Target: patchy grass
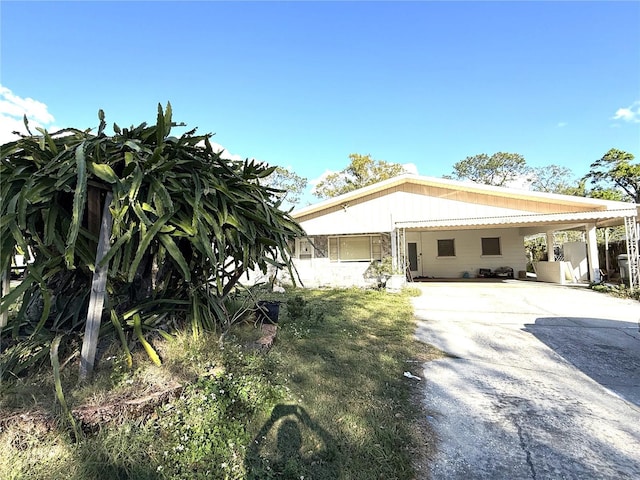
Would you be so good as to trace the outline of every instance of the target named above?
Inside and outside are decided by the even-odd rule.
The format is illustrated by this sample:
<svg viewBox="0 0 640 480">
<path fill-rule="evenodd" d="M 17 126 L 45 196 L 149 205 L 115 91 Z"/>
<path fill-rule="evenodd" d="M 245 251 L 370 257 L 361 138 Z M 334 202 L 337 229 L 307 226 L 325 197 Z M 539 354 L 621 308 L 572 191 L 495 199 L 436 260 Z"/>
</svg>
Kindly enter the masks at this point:
<svg viewBox="0 0 640 480">
<path fill-rule="evenodd" d="M 636 300 L 640 301 L 640 289 L 631 289 L 624 284 L 620 284 L 616 285 L 603 283 L 595 283 L 590 285 L 590 288 L 595 291 L 608 294 L 620 298 L 627 298 Z"/>
<path fill-rule="evenodd" d="M 197 340 L 184 333 L 171 342 L 159 338 L 153 343 L 165 362 L 162 367 L 152 366 L 141 351 L 134 354 L 134 371 L 128 370 L 117 347 L 106 348 L 91 385 L 77 387 L 77 359 L 71 359 L 63 371 L 63 385 L 69 406 L 77 413 L 80 407 L 92 414 L 85 417 L 84 437 L 74 441 L 54 402 L 53 383 L 48 374 L 33 375 L 0 385 L 0 432 L 0 478 L 60 478 L 79 479 L 112 478 L 170 479 L 177 478 L 264 479 L 411 479 L 434 445 L 420 409 L 420 383 L 403 377 L 403 371 L 415 370 L 420 362 L 439 357 L 442 353 L 416 342 L 409 292 L 400 295 L 356 290 L 296 290 L 272 297 L 282 302 L 277 340 L 267 355 L 245 347 L 258 337 L 253 320 L 239 326 L 227 336 L 221 349 L 217 336 L 204 336 Z M 32 412 L 20 420 L 6 421 L 17 413 Z M 140 398 L 152 398 L 160 401 L 136 403 Z"/>
</svg>

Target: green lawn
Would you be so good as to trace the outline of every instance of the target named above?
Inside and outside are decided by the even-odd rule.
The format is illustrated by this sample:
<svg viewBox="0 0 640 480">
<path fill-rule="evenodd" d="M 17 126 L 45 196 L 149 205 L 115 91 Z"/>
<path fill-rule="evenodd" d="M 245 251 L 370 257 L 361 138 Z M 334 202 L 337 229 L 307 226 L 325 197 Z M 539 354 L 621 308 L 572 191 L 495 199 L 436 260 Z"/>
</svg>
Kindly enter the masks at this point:
<svg viewBox="0 0 640 480">
<path fill-rule="evenodd" d="M 99 421 L 85 428 L 85 434 L 75 442 L 66 423 L 54 415 L 53 421 L 0 421 L 0 478 L 61 478 L 84 479 L 112 478 L 329 479 L 410 479 L 416 476 L 415 469 L 428 455 L 433 443 L 420 408 L 420 383 L 402 376 L 408 370 L 419 374 L 418 364 L 434 353 L 414 339 L 414 324 L 408 295 L 353 289 L 349 290 L 295 290 L 273 298 L 282 301 L 278 337 L 268 354 L 246 348 L 259 334 L 251 320 L 228 334 L 221 349 L 215 335 L 195 340 L 185 333 L 172 342 L 158 339 L 153 343 L 165 362 L 162 367 L 154 367 L 140 351 L 135 354 L 134 371 L 127 370 L 116 346 L 104 353 L 93 384 L 76 388 L 76 365 L 73 359 L 63 370 L 64 389 L 70 408 L 95 407 Z M 0 385 L 0 415 L 5 419 L 17 409 L 56 414 L 51 376 L 43 373 Z M 120 408 L 126 401 L 163 391 L 168 392 L 148 408 Z"/>
</svg>

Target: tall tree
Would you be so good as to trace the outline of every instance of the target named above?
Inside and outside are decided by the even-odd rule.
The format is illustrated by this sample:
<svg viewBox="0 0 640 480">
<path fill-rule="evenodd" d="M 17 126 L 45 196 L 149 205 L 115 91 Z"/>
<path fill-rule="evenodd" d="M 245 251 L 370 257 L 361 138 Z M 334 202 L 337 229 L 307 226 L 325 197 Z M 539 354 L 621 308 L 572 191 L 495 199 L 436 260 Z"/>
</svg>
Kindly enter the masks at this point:
<svg viewBox="0 0 640 480">
<path fill-rule="evenodd" d="M 490 156 L 484 153 L 468 157 L 454 164 L 452 174 L 444 177 L 460 180 L 471 180 L 478 183 L 497 186 L 506 186 L 510 183 L 525 178 L 530 172 L 530 168 L 526 165 L 526 161 L 522 155 L 515 153 L 497 152 Z"/>
<path fill-rule="evenodd" d="M 301 195 L 308 183 L 307 178 L 299 176 L 295 172 L 283 167 L 277 166 L 274 171 L 260 183 L 266 186 L 275 189 L 273 193 L 275 197 L 281 200 L 284 204 L 288 204 L 294 206 L 299 202 Z"/>
<path fill-rule="evenodd" d="M 624 199 L 640 204 L 640 164 L 633 164 L 634 155 L 627 152 L 612 148 L 601 158 L 591 164 L 589 173 L 583 178 L 590 181 L 591 184 L 597 187 L 596 190 L 606 191 L 608 186 L 612 186 L 623 194 Z"/>
<path fill-rule="evenodd" d="M 531 189 L 535 191 L 554 193 L 560 194 L 596 198 L 609 200 L 624 201 L 624 197 L 623 192 L 618 189 L 612 188 L 605 188 L 601 184 L 591 189 L 587 189 L 585 178 L 575 179 L 571 170 L 565 167 L 557 165 L 548 165 L 550 166 L 532 168 L 532 178 Z"/>
<path fill-rule="evenodd" d="M 346 168 L 339 172 L 331 173 L 315 186 L 313 193 L 320 198 L 329 198 L 337 196 L 408 172 L 401 164 L 387 162 L 382 160 L 373 160 L 370 154 L 364 155 L 354 153 L 349 155 L 350 163 Z"/>
<path fill-rule="evenodd" d="M 578 182 L 574 177 L 573 173 L 569 168 L 553 164 L 548 166 L 532 168 L 531 170 L 532 176 L 531 189 L 535 191 L 570 195 L 581 196 L 585 196 L 585 182 Z"/>
</svg>

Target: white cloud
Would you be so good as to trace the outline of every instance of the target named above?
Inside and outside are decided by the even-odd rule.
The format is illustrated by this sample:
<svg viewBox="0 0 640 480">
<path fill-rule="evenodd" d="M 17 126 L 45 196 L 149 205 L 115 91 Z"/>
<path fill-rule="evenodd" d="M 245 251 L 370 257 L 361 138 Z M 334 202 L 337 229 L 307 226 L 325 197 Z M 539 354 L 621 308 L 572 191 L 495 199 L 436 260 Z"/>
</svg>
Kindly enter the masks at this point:
<svg viewBox="0 0 640 480">
<path fill-rule="evenodd" d="M 402 166 L 405 170 L 407 172 L 413 174 L 418 175 L 418 169 L 416 165 L 412 163 L 405 163 L 407 164 L 402 164 Z"/>
<path fill-rule="evenodd" d="M 53 123 L 55 119 L 48 111 L 47 105 L 31 98 L 22 98 L 14 95 L 10 89 L 0 85 L 0 113 L 9 115 L 15 117 L 21 117 L 26 114 L 28 118 L 40 123 L 45 124 Z"/>
<path fill-rule="evenodd" d="M 245 158 L 237 154 L 232 154 L 222 145 L 215 142 L 210 142 L 211 147 L 214 152 L 220 154 L 220 158 L 228 160 L 243 161 Z M 204 147 L 205 143 L 203 139 L 202 141 L 198 142 L 197 146 Z"/>
<path fill-rule="evenodd" d="M 213 151 L 220 154 L 220 158 L 227 160 L 240 160 L 240 161 L 244 160 L 244 157 L 230 152 L 224 147 L 218 143 L 213 142 L 209 142 Z M 199 146 L 204 146 L 204 141 L 198 143 Z"/>
<path fill-rule="evenodd" d="M 211 145 L 214 152 L 220 154 L 220 158 L 231 160 L 237 160 L 241 161 L 245 158 L 237 154 L 232 154 L 223 146 L 219 144 L 214 142 L 210 142 Z"/>
<path fill-rule="evenodd" d="M 57 129 L 53 125 L 55 119 L 51 113 L 49 113 L 47 105 L 31 98 L 24 98 L 14 95 L 12 91 L 4 86 L 0 85 L 0 144 L 15 140 L 19 138 L 11 132 L 17 131 L 25 134 L 27 133 L 23 122 L 23 116 L 26 115 L 29 121 L 30 128 L 41 127 L 51 130 Z"/>
<path fill-rule="evenodd" d="M 636 101 L 628 107 L 623 108 L 619 108 L 616 112 L 613 118 L 615 120 L 620 120 L 633 123 L 640 123 L 640 101 Z"/>
<path fill-rule="evenodd" d="M 531 183 L 534 179 L 529 175 L 525 174 L 519 176 L 519 177 L 508 182 L 505 187 L 516 189 L 525 190 L 530 190 Z"/>
<path fill-rule="evenodd" d="M 567 126 L 569 124 L 566 122 L 560 122 L 555 125 L 559 128 L 562 128 Z"/>
<path fill-rule="evenodd" d="M 4 144 L 18 139 L 19 137 L 11 132 L 18 131 L 25 133 L 25 129 L 23 121 L 7 116 L 3 114 L 0 114 L 0 144 Z"/>
<path fill-rule="evenodd" d="M 315 190 L 315 187 L 321 182 L 325 180 L 328 176 L 338 172 L 336 172 L 329 170 L 325 170 L 319 177 L 312 179 L 308 180 L 308 184 L 313 187 L 312 190 Z"/>
</svg>

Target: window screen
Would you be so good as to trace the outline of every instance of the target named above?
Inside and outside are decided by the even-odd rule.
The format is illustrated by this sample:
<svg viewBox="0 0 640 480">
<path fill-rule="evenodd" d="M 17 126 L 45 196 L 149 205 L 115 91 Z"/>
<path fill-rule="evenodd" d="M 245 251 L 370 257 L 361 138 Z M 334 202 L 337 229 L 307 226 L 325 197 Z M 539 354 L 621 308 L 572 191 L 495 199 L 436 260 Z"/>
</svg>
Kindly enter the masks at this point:
<svg viewBox="0 0 640 480">
<path fill-rule="evenodd" d="M 376 259 L 381 261 L 382 255 L 382 240 L 380 235 L 368 236 L 365 235 L 361 236 L 329 237 L 329 257 L 331 262 L 340 261 L 370 261 Z"/>
<path fill-rule="evenodd" d="M 482 255 L 501 255 L 501 251 L 500 238 L 498 237 L 490 237 L 481 239 L 482 243 Z"/>
<path fill-rule="evenodd" d="M 334 262 L 339 260 L 338 238 L 332 237 L 334 238 L 329 238 L 329 255 L 330 261 Z"/>
<path fill-rule="evenodd" d="M 370 237 L 364 236 L 362 237 L 346 237 L 340 238 L 339 249 L 339 254 L 340 260 L 346 261 L 371 260 L 371 246 Z"/>
<path fill-rule="evenodd" d="M 438 245 L 438 257 L 444 257 L 455 256 L 455 246 L 454 239 L 442 239 L 437 241 Z"/>
</svg>

